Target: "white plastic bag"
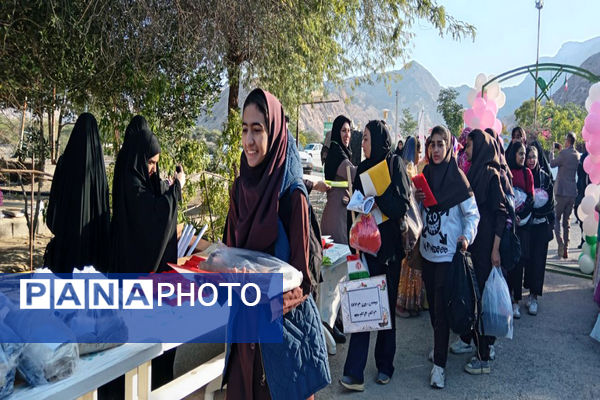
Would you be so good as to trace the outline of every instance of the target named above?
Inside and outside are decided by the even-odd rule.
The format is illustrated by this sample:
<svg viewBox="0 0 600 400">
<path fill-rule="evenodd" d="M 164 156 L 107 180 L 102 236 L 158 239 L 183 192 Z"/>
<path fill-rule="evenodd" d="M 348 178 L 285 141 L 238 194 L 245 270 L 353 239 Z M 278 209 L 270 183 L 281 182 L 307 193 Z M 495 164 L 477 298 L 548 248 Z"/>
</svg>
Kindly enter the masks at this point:
<svg viewBox="0 0 600 400">
<path fill-rule="evenodd" d="M 513 335 L 513 315 L 511 298 L 507 284 L 499 267 L 493 267 L 491 272 L 486 282 L 482 298 L 482 321 L 484 334 L 488 336 L 503 337 L 512 339 Z"/>
<path fill-rule="evenodd" d="M 18 335 L 22 338 L 34 337 L 43 338 L 47 331 L 52 330 L 56 336 L 65 338 L 64 343 L 27 343 L 19 359 L 18 370 L 30 385 L 37 386 L 63 379 L 71 375 L 74 371 L 78 361 L 79 355 L 78 347 L 73 334 L 69 329 L 59 318 L 39 310 L 10 311 L 5 318 L 5 323 Z"/>
<path fill-rule="evenodd" d="M 200 269 L 207 271 L 225 273 L 241 272 L 244 268 L 248 273 L 279 273 L 283 274 L 283 292 L 287 292 L 301 285 L 303 278 L 302 273 L 294 267 L 287 263 L 275 257 L 265 253 L 244 249 L 223 246 L 216 249 L 209 255 L 208 259 L 201 264 Z"/>
<path fill-rule="evenodd" d="M 0 400 L 10 395 L 13 391 L 17 364 L 24 347 L 24 343 L 14 343 L 20 339 L 11 329 L 0 320 L 0 349 Z"/>
<path fill-rule="evenodd" d="M 597 320 L 595 325 L 591 333 L 590 332 L 590 337 L 600 342 L 600 314 L 598 314 Z"/>
</svg>

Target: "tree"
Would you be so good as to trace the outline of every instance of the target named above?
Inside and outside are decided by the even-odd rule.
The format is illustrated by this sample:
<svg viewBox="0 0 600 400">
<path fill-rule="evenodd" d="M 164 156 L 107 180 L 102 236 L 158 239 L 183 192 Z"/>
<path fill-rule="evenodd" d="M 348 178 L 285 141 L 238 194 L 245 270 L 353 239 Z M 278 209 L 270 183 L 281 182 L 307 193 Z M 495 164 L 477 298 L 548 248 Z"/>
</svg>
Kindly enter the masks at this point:
<svg viewBox="0 0 600 400">
<path fill-rule="evenodd" d="M 455 101 L 459 94 L 457 90 L 450 88 L 442 88 L 438 96 L 437 103 L 437 112 L 442 114 L 447 127 L 451 133 L 458 137 L 462 131 L 463 123 L 463 107 Z"/>
<path fill-rule="evenodd" d="M 278 2 L 267 0 L 244 1 L 232 0 L 187 0 L 178 4 L 185 18 L 181 28 L 189 30 L 185 37 L 196 38 L 197 46 L 210 59 L 210 63 L 220 68 L 230 87 L 228 101 L 228 110 L 237 109 L 240 84 L 246 87 L 259 85 L 274 93 L 288 110 L 294 112 L 297 104 L 307 100 L 315 90 L 322 90 L 324 81 L 338 86 L 346 76 L 358 76 L 357 82 L 372 80 L 372 72 L 384 72 L 399 59 L 405 59 L 413 35 L 411 28 L 417 20 L 426 20 L 442 35 L 448 34 L 457 40 L 467 36 L 474 37 L 475 28 L 446 14 L 445 9 L 434 0 L 351 0 L 315 1 L 293 0 Z"/>
<path fill-rule="evenodd" d="M 533 115 L 534 111 L 534 99 L 528 99 L 515 111 L 515 117 L 518 125 L 522 127 L 533 136 L 537 137 L 540 141 L 545 149 L 550 149 L 554 142 L 563 143 L 567 132 L 575 132 L 577 139 L 581 140 L 581 136 L 577 137 L 582 130 L 587 112 L 584 107 L 572 103 L 568 103 L 564 105 L 558 105 L 551 100 L 542 105 L 538 102 L 538 120 L 537 133 L 534 127 Z"/>
<path fill-rule="evenodd" d="M 399 130 L 404 137 L 413 136 L 418 127 L 418 124 L 417 119 L 416 121 L 408 108 L 402 108 L 402 116 L 398 126 Z"/>
</svg>

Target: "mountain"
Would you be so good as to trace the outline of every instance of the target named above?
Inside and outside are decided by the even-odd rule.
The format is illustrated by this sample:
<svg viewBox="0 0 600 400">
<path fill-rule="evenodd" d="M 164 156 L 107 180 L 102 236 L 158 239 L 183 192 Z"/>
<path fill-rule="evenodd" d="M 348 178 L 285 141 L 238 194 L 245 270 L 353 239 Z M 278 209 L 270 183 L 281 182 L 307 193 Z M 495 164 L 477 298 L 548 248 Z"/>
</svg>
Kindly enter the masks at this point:
<svg viewBox="0 0 600 400">
<path fill-rule="evenodd" d="M 564 104 L 570 102 L 578 104 L 583 106 L 588 95 L 589 88 L 594 83 L 576 75 L 572 75 L 568 80 L 567 90 L 562 89 L 555 92 L 552 98 L 557 104 Z M 600 76 L 600 52 L 590 57 L 581 64 L 581 68 L 586 69 L 596 75 Z"/>
<path fill-rule="evenodd" d="M 423 108 L 426 128 L 444 122 L 437 110 L 437 99 L 441 86 L 434 76 L 425 68 L 416 61 L 412 61 L 400 70 L 390 72 L 386 75 L 391 78 L 386 86 L 381 75 L 372 75 L 373 84 L 364 83 L 352 88 L 355 77 L 345 81 L 341 88 L 330 88 L 326 99 L 339 99 L 338 103 L 301 106 L 300 112 L 300 130 L 323 132 L 324 121 L 332 121 L 338 114 L 348 115 L 359 129 L 370 119 L 383 119 L 383 110 L 388 108 L 389 114 L 387 120 L 390 125 L 395 126 L 396 90 L 398 94 L 398 111 L 400 115 L 403 108 L 409 108 L 415 118 Z M 599 73 L 600 60 L 596 59 L 589 62 L 588 58 L 600 52 L 600 36 L 583 42 L 565 42 L 554 57 L 541 57 L 539 61 L 577 65 L 590 62 L 590 67 L 582 66 L 595 73 Z M 533 77 L 527 76 L 519 84 L 512 86 L 501 85 L 507 99 L 504 107 L 499 110 L 499 117 L 506 123 L 511 124 L 514 119 L 513 112 L 526 100 L 533 97 L 534 91 Z M 201 116 L 198 123 L 210 129 L 221 129 L 226 117 L 228 88 L 221 93 L 218 103 L 212 108 L 212 113 Z M 587 94 L 576 101 L 582 104 L 588 94 L 583 81 L 580 89 L 575 89 L 581 85 L 575 75 L 569 79 L 568 97 L 580 90 Z M 471 88 L 466 85 L 454 88 L 459 94 L 457 101 L 467 109 L 467 95 Z M 555 99 L 560 99 L 564 79 L 553 86 Z M 239 98 L 242 103 L 249 91 L 241 89 Z M 551 79 L 552 72 L 545 72 L 540 75 L 547 81 Z"/>
<path fill-rule="evenodd" d="M 331 122 L 338 115 L 343 114 L 349 116 L 353 121 L 355 126 L 361 129 L 370 119 L 383 119 L 383 109 L 390 109 L 387 121 L 392 125 L 394 121 L 396 105 L 396 90 L 398 94 L 398 111 L 400 115 L 403 108 L 408 108 L 416 118 L 422 108 L 424 112 L 426 126 L 430 126 L 434 123 L 441 123 L 444 119 L 436 112 L 437 102 L 437 97 L 441 88 L 438 82 L 429 71 L 417 62 L 412 61 L 400 70 L 387 72 L 389 89 L 380 75 L 372 75 L 373 84 L 364 83 L 352 88 L 353 78 L 347 79 L 341 88 L 328 88 L 327 99 L 339 99 L 337 103 L 305 105 L 300 108 L 300 130 L 323 132 L 324 121 Z M 228 89 L 226 88 L 222 93 L 211 114 L 202 115 L 199 119 L 198 124 L 211 129 L 221 129 L 226 116 Z M 240 90 L 240 103 L 244 99 L 248 92 L 247 90 Z"/>
</svg>

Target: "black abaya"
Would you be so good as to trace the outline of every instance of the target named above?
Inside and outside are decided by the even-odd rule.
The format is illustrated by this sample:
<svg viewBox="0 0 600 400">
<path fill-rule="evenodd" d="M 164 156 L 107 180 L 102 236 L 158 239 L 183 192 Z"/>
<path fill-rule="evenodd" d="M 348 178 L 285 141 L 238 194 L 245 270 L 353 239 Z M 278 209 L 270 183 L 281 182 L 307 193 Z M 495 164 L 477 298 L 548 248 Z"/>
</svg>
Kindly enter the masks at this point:
<svg viewBox="0 0 600 400">
<path fill-rule="evenodd" d="M 97 123 L 92 114 L 84 113 L 77 120 L 64 152 L 58 160 L 52 183 L 47 213 L 46 224 L 55 236 L 48 245 L 44 257 L 44 265 L 56 273 L 70 273 L 75 268 L 91 265 L 103 272 L 108 266 L 107 252 L 110 216 L 108 187 L 102 150 Z"/>
<path fill-rule="evenodd" d="M 171 187 L 161 187 L 158 168 L 151 177 L 148 172 L 148 159 L 161 152 L 157 139 L 144 123 L 139 123 L 139 119 L 144 119 L 138 116 L 133 119 L 127 130 L 124 143 L 119 153 L 115 167 L 115 175 L 113 187 L 113 217 L 111 227 L 112 242 L 111 257 L 111 271 L 116 272 L 149 272 L 167 270 L 166 262 L 177 262 L 176 232 L 177 216 L 177 204 L 181 199 L 181 188 L 178 179 Z"/>
</svg>

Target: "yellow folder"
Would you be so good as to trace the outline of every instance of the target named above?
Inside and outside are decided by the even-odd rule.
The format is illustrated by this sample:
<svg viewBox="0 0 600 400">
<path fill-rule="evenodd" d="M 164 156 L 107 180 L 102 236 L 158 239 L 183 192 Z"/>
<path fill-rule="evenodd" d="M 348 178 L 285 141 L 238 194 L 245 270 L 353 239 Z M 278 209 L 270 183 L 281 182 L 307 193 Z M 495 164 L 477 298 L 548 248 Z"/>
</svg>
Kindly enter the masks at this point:
<svg viewBox="0 0 600 400">
<path fill-rule="evenodd" d="M 365 197 L 372 196 L 378 196 L 382 195 L 391 183 L 391 179 L 387 162 L 383 160 L 368 170 L 360 174 L 361 184 L 362 184 Z M 375 218 L 378 224 L 386 221 L 388 217 L 381 213 L 379 209 L 375 209 L 371 213 Z"/>
</svg>

